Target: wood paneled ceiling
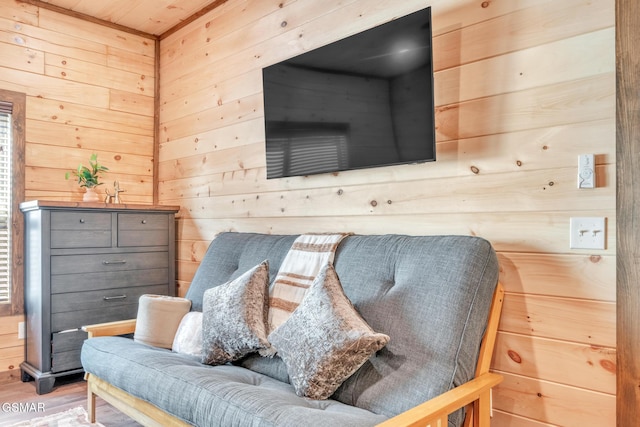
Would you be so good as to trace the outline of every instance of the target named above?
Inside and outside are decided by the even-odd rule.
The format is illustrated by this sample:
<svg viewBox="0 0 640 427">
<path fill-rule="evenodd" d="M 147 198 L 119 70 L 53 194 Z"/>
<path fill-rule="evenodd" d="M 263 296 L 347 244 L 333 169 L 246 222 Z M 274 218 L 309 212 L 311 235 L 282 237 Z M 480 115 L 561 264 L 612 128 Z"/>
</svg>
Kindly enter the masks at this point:
<svg viewBox="0 0 640 427">
<path fill-rule="evenodd" d="M 97 20 L 156 36 L 161 36 L 184 23 L 189 22 L 221 4 L 227 0 L 20 0 L 28 3 L 76 15 L 80 17 L 91 17 Z"/>
</svg>

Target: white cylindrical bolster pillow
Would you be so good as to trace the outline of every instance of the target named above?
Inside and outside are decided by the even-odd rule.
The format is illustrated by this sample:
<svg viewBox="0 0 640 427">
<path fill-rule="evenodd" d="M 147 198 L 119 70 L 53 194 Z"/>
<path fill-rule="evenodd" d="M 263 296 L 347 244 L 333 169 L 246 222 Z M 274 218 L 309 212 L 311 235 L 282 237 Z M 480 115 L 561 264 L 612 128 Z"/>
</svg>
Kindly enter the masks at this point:
<svg viewBox="0 0 640 427">
<path fill-rule="evenodd" d="M 190 300 L 183 298 L 158 295 L 151 295 L 145 294 L 140 297 L 139 302 L 135 332 L 133 340 L 157 347 L 171 349 L 177 329 L 183 316 L 190 310 L 191 304 Z"/>
</svg>

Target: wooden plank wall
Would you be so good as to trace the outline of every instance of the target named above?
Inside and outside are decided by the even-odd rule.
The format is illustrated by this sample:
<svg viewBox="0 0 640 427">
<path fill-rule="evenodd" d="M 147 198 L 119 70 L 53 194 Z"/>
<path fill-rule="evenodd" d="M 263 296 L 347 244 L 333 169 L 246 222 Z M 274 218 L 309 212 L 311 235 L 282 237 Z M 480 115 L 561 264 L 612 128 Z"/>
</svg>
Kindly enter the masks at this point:
<svg viewBox="0 0 640 427">
<path fill-rule="evenodd" d="M 614 0 L 489 0 L 407 0 L 402 2 L 386 0 L 231 0 L 161 41 L 159 202 L 183 206 L 178 225 L 178 276 L 181 294 L 185 293 L 209 242 L 223 230 L 286 233 L 314 231 L 352 231 L 357 233 L 472 234 L 488 238 L 498 250 L 507 295 L 492 369 L 505 375 L 505 381 L 494 392 L 494 422 L 496 426 L 615 425 L 615 262 L 615 53 Z M 266 181 L 265 166 L 261 68 L 287 58 L 429 5 L 433 5 L 438 162 Z M 607 218 L 607 249 L 591 251 L 569 250 L 569 218 L 573 216 L 602 216 Z M 597 189 L 577 189 L 577 156 L 582 153 L 596 153 Z"/>
<path fill-rule="evenodd" d="M 6 383 L 18 381 L 20 377 L 20 371 L 19 366 L 24 360 L 24 340 L 18 337 L 18 326 L 19 322 L 24 322 L 24 315 L 15 315 L 1 318 L 0 323 L 0 387 Z"/>
<path fill-rule="evenodd" d="M 82 192 L 75 182 L 64 177 L 66 171 L 77 167 L 79 163 L 87 164 L 91 153 L 98 153 L 98 160 L 111 170 L 105 177 L 108 188 L 117 178 L 126 192 L 121 196 L 128 202 L 153 203 L 155 41 L 11 0 L 0 0 L 0 88 L 25 93 L 27 97 L 26 116 L 25 182 L 26 199 L 81 200 Z M 0 383 L 19 378 L 19 363 L 23 361 L 24 350 L 23 341 L 18 339 L 18 323 L 25 320 L 23 316 L 0 318 Z M 99 192 L 104 195 L 104 186 Z"/>
<path fill-rule="evenodd" d="M 117 179 L 126 191 L 121 196 L 129 202 L 153 203 L 153 174 L 155 43 L 152 39 L 127 33 L 12 0 L 0 0 L 0 11 L 0 88 L 27 93 L 26 156 L 26 199 L 81 200 L 83 194 L 74 180 L 64 180 L 65 172 L 87 162 L 92 153 L 98 153 L 98 160 L 110 169 L 99 192 L 104 195 L 104 188 L 113 188 L 113 181 Z"/>
</svg>

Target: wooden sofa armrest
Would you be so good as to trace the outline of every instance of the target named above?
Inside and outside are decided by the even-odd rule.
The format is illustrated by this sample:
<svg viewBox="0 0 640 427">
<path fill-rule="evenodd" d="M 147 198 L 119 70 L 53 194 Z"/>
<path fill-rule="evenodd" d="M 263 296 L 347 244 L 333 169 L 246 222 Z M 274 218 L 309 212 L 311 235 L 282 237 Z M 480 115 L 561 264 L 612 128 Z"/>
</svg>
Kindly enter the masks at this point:
<svg viewBox="0 0 640 427">
<path fill-rule="evenodd" d="M 402 413 L 378 425 L 377 427 L 419 426 L 428 427 L 448 426 L 447 415 L 477 400 L 479 410 L 474 412 L 474 427 L 489 427 L 490 397 L 491 388 L 503 381 L 503 376 L 493 373 L 485 373 L 472 380 L 434 398 Z"/>
<path fill-rule="evenodd" d="M 112 336 L 135 333 L 136 319 L 130 319 L 126 320 L 98 324 L 82 326 L 82 330 L 88 333 L 88 337 L 90 338 L 102 336 Z"/>
</svg>

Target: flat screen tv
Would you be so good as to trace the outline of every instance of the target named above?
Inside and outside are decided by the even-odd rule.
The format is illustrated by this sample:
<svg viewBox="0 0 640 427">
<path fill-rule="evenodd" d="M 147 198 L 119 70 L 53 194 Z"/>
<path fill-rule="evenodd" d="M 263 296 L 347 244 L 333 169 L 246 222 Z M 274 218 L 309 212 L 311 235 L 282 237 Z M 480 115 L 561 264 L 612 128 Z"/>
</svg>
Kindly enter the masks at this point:
<svg viewBox="0 0 640 427">
<path fill-rule="evenodd" d="M 299 176 L 381 166 L 435 161 L 435 149 L 431 10 L 426 8 L 273 65 L 263 68 L 267 178 Z"/>
</svg>

